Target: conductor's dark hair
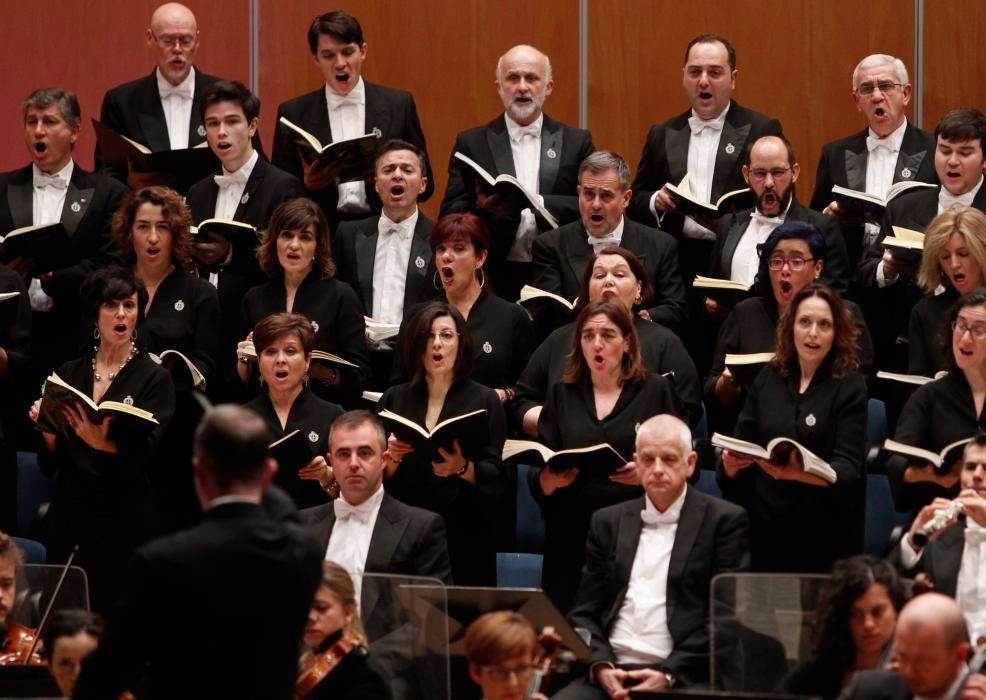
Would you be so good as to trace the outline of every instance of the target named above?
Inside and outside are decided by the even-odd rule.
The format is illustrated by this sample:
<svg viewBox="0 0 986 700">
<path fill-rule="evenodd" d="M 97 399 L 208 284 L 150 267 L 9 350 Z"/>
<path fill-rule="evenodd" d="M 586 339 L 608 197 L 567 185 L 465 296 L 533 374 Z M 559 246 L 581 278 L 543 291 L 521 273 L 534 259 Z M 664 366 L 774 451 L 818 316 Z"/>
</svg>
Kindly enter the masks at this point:
<svg viewBox="0 0 986 700">
<path fill-rule="evenodd" d="M 148 294 L 143 280 L 136 276 L 131 268 L 115 266 L 99 269 L 88 277 L 81 286 L 80 293 L 84 327 L 96 324 L 100 308 L 105 303 L 119 301 L 128 298 L 137 293 L 138 325 L 143 321 L 143 311 L 148 300 Z"/>
<path fill-rule="evenodd" d="M 262 478 L 268 457 L 268 446 L 271 439 L 270 431 L 262 418 L 254 412 L 239 405 L 225 404 L 215 407 L 206 414 L 195 433 L 194 451 L 201 468 L 205 470 L 221 489 L 229 489 L 235 485 L 257 485 Z"/>
<path fill-rule="evenodd" d="M 204 123 L 207 109 L 212 106 L 221 102 L 235 102 L 241 107 L 248 123 L 259 117 L 261 104 L 259 98 L 255 95 L 241 82 L 232 80 L 221 80 L 212 84 L 203 91 L 200 103 L 200 115 Z"/>
<path fill-rule="evenodd" d="M 81 609 L 61 609 L 53 612 L 50 618 L 42 636 L 43 645 L 40 651 L 42 657 L 51 660 L 57 640 L 63 637 L 73 637 L 80 633 L 84 633 L 98 639 L 101 635 L 104 627 L 104 620 L 98 613 Z"/>
<path fill-rule="evenodd" d="M 736 66 L 736 51 L 732 44 L 724 37 L 718 34 L 707 33 L 698 35 L 691 40 L 687 46 L 684 56 L 684 65 L 687 65 L 690 51 L 693 46 L 697 44 L 708 43 L 720 43 L 726 48 L 728 62 L 731 70 L 735 70 Z"/>
<path fill-rule="evenodd" d="M 58 107 L 62 117 L 73 129 L 81 124 L 81 109 L 76 95 L 71 91 L 59 88 L 40 88 L 27 97 L 22 106 L 22 117 L 26 124 L 27 115 L 29 108 L 45 109 L 53 105 Z"/>
<path fill-rule="evenodd" d="M 345 44 L 354 43 L 361 47 L 364 42 L 363 31 L 358 20 L 347 12 L 340 10 L 336 10 L 320 15 L 315 18 L 309 28 L 307 36 L 310 52 L 315 56 L 318 48 L 318 38 L 320 34 L 330 35 Z"/>
</svg>

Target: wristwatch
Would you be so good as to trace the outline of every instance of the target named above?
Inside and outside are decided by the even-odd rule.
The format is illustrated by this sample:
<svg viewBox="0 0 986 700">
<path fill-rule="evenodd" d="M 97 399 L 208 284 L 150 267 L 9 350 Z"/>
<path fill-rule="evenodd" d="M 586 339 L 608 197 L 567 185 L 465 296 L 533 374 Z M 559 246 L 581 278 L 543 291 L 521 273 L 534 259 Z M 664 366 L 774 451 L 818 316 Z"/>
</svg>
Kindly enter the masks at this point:
<svg viewBox="0 0 986 700">
<path fill-rule="evenodd" d="M 669 688 L 673 688 L 675 684 L 676 680 L 676 676 L 670 672 L 665 670 L 661 670 L 667 682 Z"/>
</svg>

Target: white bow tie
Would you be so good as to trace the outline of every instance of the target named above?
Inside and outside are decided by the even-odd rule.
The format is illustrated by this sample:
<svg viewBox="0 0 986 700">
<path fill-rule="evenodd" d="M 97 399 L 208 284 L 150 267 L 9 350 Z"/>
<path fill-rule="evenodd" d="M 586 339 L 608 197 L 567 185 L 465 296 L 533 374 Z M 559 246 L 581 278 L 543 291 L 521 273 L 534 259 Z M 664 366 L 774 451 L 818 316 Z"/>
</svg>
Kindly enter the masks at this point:
<svg viewBox="0 0 986 700">
<path fill-rule="evenodd" d="M 669 510 L 662 514 L 656 510 L 645 508 L 640 513 L 641 519 L 645 526 L 664 525 L 669 525 L 676 524 L 679 519 L 679 513 Z"/>
<path fill-rule="evenodd" d="M 888 139 L 877 139 L 871 136 L 867 136 L 866 141 L 867 148 L 870 153 L 872 153 L 877 149 L 882 148 L 891 154 L 895 153 L 898 149 L 893 147 L 892 142 Z"/>
<path fill-rule="evenodd" d="M 168 84 L 167 86 L 159 85 L 159 93 L 162 101 L 174 96 L 175 97 L 191 100 L 193 96 L 194 85 L 190 80 L 178 86 Z"/>
<path fill-rule="evenodd" d="M 942 186 L 939 193 L 939 204 L 944 212 L 955 206 L 967 206 L 968 193 L 961 195 L 954 195 Z"/>
<path fill-rule="evenodd" d="M 525 138 L 537 138 L 540 134 L 540 129 L 536 124 L 515 127 L 510 130 L 510 137 L 512 142 L 519 143 Z"/>
<path fill-rule="evenodd" d="M 768 225 L 772 224 L 776 226 L 784 223 L 785 219 L 783 215 L 775 217 L 769 217 L 756 210 L 755 209 L 751 216 L 751 223 L 755 223 L 761 225 Z"/>
<path fill-rule="evenodd" d="M 65 190 L 68 186 L 68 180 L 58 175 L 50 175 L 43 173 L 34 172 L 33 177 L 33 184 L 35 188 L 43 189 L 49 187 L 56 189 Z"/>
<path fill-rule="evenodd" d="M 358 506 L 352 506 L 340 497 L 333 502 L 335 515 L 337 520 L 345 520 L 353 518 L 364 524 L 369 522 L 370 511 Z"/>
<path fill-rule="evenodd" d="M 218 175 L 214 176 L 214 179 L 219 188 L 225 189 L 237 184 L 245 184 L 249 177 L 245 171 L 242 168 L 229 175 Z"/>
<path fill-rule="evenodd" d="M 364 104 L 364 96 L 360 94 L 355 94 L 351 92 L 346 95 L 338 95 L 333 93 L 329 95 L 329 109 L 338 109 L 345 105 L 360 105 Z"/>
<path fill-rule="evenodd" d="M 616 236 L 611 233 L 603 237 L 588 236 L 588 243 L 593 248 L 596 253 L 605 248 L 611 246 L 619 246 L 621 241 Z"/>
<path fill-rule="evenodd" d="M 723 122 L 719 120 L 704 121 L 694 116 L 688 118 L 689 125 L 693 135 L 697 136 L 701 133 L 703 129 L 708 129 L 714 131 L 721 131 L 723 128 Z"/>
</svg>

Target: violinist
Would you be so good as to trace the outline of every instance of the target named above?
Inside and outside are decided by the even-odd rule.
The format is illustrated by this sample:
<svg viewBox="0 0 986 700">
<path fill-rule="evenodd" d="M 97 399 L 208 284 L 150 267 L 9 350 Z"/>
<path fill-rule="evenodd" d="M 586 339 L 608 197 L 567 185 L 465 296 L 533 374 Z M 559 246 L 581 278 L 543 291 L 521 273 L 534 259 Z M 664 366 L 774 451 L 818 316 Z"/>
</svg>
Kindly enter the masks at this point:
<svg viewBox="0 0 986 700">
<path fill-rule="evenodd" d="M 469 626 L 464 639 L 470 677 L 481 687 L 484 700 L 547 700 L 547 696 L 539 692 L 527 695 L 536 669 L 535 658 L 538 648 L 538 639 L 533 625 L 521 614 L 510 611 L 497 611 L 483 614 Z"/>
<path fill-rule="evenodd" d="M 331 561 L 324 561 L 321 584 L 315 592 L 303 638 L 306 648 L 301 660 L 301 670 L 295 686 L 295 697 L 307 700 L 327 699 L 336 700 L 385 700 L 390 697 L 382 672 L 368 655 L 366 638 L 357 610 L 355 587 L 351 578 L 344 568 Z"/>
<path fill-rule="evenodd" d="M 6 641 L 6 632 L 16 600 L 16 577 L 18 569 L 23 563 L 24 559 L 23 553 L 10 536 L 0 531 L 0 632 L 4 633 L 3 641 L 0 641 L 0 651 L 6 651 L 5 645 Z"/>
</svg>

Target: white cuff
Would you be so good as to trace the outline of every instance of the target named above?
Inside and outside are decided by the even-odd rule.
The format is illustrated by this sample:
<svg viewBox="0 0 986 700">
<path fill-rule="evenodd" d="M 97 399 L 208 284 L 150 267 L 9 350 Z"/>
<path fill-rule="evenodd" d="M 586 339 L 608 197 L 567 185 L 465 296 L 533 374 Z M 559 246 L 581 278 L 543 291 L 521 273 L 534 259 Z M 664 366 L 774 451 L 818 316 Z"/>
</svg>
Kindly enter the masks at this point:
<svg viewBox="0 0 986 700">
<path fill-rule="evenodd" d="M 877 285 L 880 289 L 895 284 L 899 278 L 899 274 L 891 278 L 887 277 L 885 272 L 884 261 L 881 260 L 878 264 L 875 276 Z"/>
<path fill-rule="evenodd" d="M 916 551 L 911 545 L 908 532 L 900 540 L 901 560 L 903 567 L 908 570 L 916 566 L 921 557 L 923 551 Z"/>
</svg>

